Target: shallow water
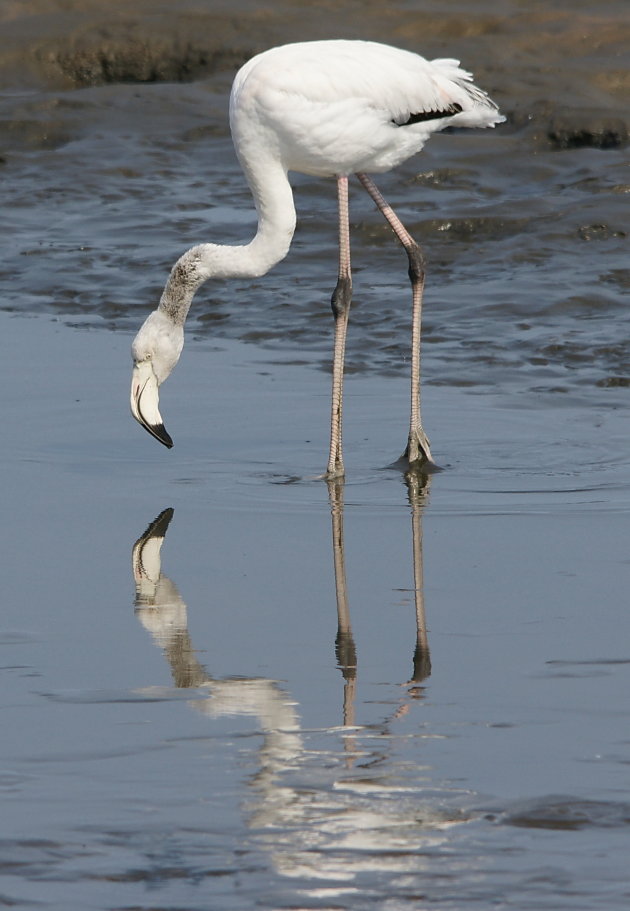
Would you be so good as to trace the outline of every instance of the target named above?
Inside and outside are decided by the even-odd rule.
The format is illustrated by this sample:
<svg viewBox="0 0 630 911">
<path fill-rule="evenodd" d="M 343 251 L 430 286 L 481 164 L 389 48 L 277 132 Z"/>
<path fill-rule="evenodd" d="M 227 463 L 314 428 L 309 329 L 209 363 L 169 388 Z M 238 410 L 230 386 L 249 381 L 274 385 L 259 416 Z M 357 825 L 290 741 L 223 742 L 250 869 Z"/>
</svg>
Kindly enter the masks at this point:
<svg viewBox="0 0 630 911">
<path fill-rule="evenodd" d="M 408 488 L 398 471 L 384 469 L 403 426 L 404 379 L 365 376 L 349 378 L 347 441 L 351 475 L 342 491 L 310 479 L 321 466 L 326 399 L 320 373 L 298 366 L 279 367 L 250 345 L 192 343 L 184 383 L 174 379 L 170 404 L 179 440 L 168 459 L 146 438 L 129 433 L 123 377 L 130 335 L 3 316 L 5 450 L 3 611 L 0 646 L 3 685 L 1 893 L 5 902 L 52 908 L 395 908 L 480 906 L 620 908 L 628 901 L 628 582 L 627 521 L 630 499 L 629 417 L 626 409 L 509 410 L 510 400 L 437 387 L 426 403 L 452 461 L 425 489 Z M 190 389 L 211 387 L 227 376 L 226 401 L 201 419 Z M 30 346 L 41 354 L 37 372 L 23 354 Z M 165 508 L 161 526 L 137 543 Z M 533 425 L 545 444 L 532 446 Z"/>
<path fill-rule="evenodd" d="M 80 46 L 102 13 L 98 3 L 77 4 L 63 14 L 43 1 L 30 4 L 29 27 L 15 14 L 0 52 L 4 257 L 0 271 L 0 410 L 4 432 L 2 547 L 0 813 L 0 905 L 54 909 L 256 909 L 577 908 L 622 911 L 630 896 L 627 864 L 630 824 L 628 533 L 630 505 L 627 200 L 630 186 L 625 139 L 603 149 L 597 118 L 627 124 L 625 3 L 506 4 L 502 19 L 491 4 L 443 3 L 421 15 L 407 4 L 364 9 L 360 33 L 420 48 L 430 56 L 457 53 L 510 118 L 500 131 L 434 137 L 423 155 L 382 181 L 384 191 L 427 248 L 429 263 L 423 372 L 423 415 L 441 471 L 415 483 L 389 467 L 405 442 L 408 296 L 401 256 L 358 189 L 352 199 L 356 298 L 351 325 L 345 432 L 347 482 L 329 487 L 319 480 L 327 448 L 328 376 L 331 321 L 327 303 L 335 276 L 334 188 L 316 180 L 295 178 L 300 225 L 289 258 L 262 280 L 204 286 L 192 311 L 186 351 L 160 400 L 176 448 L 167 453 L 130 421 L 127 403 L 132 332 L 154 303 L 174 256 L 198 239 L 243 239 L 253 228 L 251 206 L 224 127 L 231 61 L 260 42 L 292 39 L 312 20 L 313 38 L 324 28 L 320 7 L 285 3 L 262 18 L 244 2 L 239 33 L 215 29 L 224 54 L 205 82 L 76 85 L 77 74 L 139 65 L 114 21 L 99 58 Z M 147 18 L 139 5 L 149 55 L 167 44 L 168 17 Z M 349 35 L 355 9 L 344 3 L 325 27 Z M 209 12 L 191 1 L 176 23 L 183 35 Z M 12 64 L 21 39 L 34 50 L 22 72 Z"/>
</svg>

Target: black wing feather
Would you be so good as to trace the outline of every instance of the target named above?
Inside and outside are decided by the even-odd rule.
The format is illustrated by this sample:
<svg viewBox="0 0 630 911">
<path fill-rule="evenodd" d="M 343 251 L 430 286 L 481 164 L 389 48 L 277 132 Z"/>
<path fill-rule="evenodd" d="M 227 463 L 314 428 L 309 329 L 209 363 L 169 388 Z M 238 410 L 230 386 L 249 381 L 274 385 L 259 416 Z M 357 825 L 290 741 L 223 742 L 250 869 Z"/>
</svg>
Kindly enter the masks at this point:
<svg viewBox="0 0 630 911">
<path fill-rule="evenodd" d="M 437 119 L 454 116 L 462 111 L 462 106 L 457 103 L 453 103 L 444 108 L 439 110 L 429 111 L 424 111 L 416 113 L 411 113 L 406 121 L 400 123 L 393 121 L 398 126 L 405 126 Z"/>
</svg>

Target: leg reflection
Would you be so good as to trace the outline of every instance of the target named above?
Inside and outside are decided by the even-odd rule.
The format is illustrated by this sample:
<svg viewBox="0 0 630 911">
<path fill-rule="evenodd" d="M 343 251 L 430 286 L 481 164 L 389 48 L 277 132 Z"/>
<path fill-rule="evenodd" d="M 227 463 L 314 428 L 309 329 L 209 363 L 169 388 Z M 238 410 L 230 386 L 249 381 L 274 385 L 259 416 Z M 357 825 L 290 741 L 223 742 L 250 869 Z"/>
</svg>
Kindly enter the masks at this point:
<svg viewBox="0 0 630 911">
<path fill-rule="evenodd" d="M 410 470 L 405 476 L 412 520 L 413 573 L 414 577 L 414 599 L 416 618 L 416 644 L 413 657 L 413 673 L 409 684 L 417 684 L 410 689 L 409 694 L 417 698 L 422 694 L 423 689 L 419 685 L 431 675 L 431 663 L 426 621 L 424 597 L 423 556 L 422 513 L 428 499 L 430 475 Z"/>
<path fill-rule="evenodd" d="M 355 696 L 357 665 L 356 648 L 352 631 L 347 592 L 344 545 L 343 517 L 344 503 L 343 499 L 344 483 L 342 477 L 327 482 L 332 522 L 332 542 L 338 626 L 335 644 L 335 654 L 344 679 L 344 691 L 343 722 L 344 726 L 353 726 L 355 722 Z"/>
<path fill-rule="evenodd" d="M 328 491 L 332 522 L 332 544 L 338 625 L 335 646 L 336 659 L 344 679 L 343 721 L 344 726 L 354 726 L 356 715 L 357 653 L 351 623 L 345 564 L 344 517 L 344 478 L 336 478 L 328 481 Z M 430 474 L 418 471 L 408 471 L 405 476 L 412 521 L 412 542 L 416 638 L 413 656 L 413 670 L 411 679 L 407 683 L 409 696 L 414 699 L 421 697 L 425 689 L 420 685 L 431 675 L 431 664 L 424 602 L 422 516 L 428 497 Z M 409 706 L 403 706 L 395 713 L 397 717 L 406 712 Z"/>
</svg>

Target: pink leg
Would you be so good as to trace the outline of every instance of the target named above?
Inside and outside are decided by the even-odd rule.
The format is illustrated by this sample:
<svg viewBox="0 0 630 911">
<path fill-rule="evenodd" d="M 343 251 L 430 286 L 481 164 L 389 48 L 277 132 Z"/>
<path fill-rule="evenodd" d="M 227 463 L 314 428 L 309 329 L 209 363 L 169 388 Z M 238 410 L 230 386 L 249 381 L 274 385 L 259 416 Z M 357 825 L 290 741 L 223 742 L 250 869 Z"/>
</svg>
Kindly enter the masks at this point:
<svg viewBox="0 0 630 911">
<path fill-rule="evenodd" d="M 412 349 L 411 372 L 411 401 L 410 424 L 408 443 L 404 455 L 410 466 L 420 466 L 433 463 L 428 439 L 422 427 L 420 400 L 420 351 L 422 300 L 424 281 L 424 262 L 421 250 L 382 195 L 371 178 L 364 174 L 357 174 L 358 179 L 377 205 L 407 253 L 409 262 L 409 275 L 412 287 Z"/>
<path fill-rule="evenodd" d="M 338 279 L 331 303 L 335 321 L 331 418 L 330 450 L 326 477 L 330 479 L 344 475 L 342 444 L 342 416 L 343 382 L 346 334 L 352 294 L 350 255 L 348 196 L 348 177 L 339 177 L 337 181 L 339 225 L 339 264 Z"/>
</svg>

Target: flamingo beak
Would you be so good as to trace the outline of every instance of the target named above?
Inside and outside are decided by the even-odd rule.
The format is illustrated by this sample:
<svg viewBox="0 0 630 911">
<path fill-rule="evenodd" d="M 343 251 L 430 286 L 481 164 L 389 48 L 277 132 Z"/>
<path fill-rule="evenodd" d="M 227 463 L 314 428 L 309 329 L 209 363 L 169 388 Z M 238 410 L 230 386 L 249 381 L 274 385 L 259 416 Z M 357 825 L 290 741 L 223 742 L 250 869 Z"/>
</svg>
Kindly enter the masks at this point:
<svg viewBox="0 0 630 911">
<path fill-rule="evenodd" d="M 155 438 L 168 448 L 173 447 L 173 441 L 164 426 L 159 410 L 159 401 L 158 382 L 149 359 L 135 364 L 133 370 L 130 400 L 131 411 L 134 418 Z"/>
</svg>

